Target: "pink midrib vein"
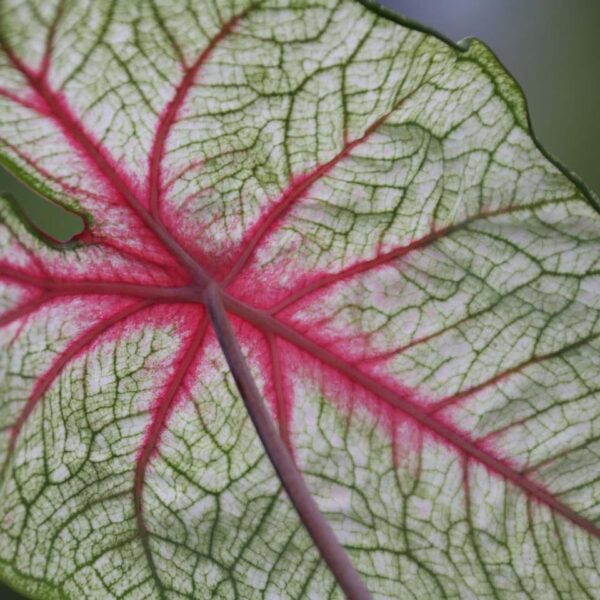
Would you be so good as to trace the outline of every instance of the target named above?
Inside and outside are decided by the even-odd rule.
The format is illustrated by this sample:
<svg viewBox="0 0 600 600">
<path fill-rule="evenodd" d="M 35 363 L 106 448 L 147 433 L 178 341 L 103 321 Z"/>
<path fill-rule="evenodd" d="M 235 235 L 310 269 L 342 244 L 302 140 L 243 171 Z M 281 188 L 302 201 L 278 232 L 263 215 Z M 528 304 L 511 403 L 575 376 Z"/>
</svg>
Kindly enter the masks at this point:
<svg viewBox="0 0 600 600">
<path fill-rule="evenodd" d="M 267 334 L 276 335 L 286 340 L 323 363 L 336 370 L 392 406 L 401 410 L 434 433 L 460 450 L 501 475 L 529 494 L 593 535 L 600 538 L 600 528 L 557 500 L 554 496 L 503 462 L 490 455 L 464 436 L 390 389 L 372 379 L 336 355 L 316 344 L 298 332 L 267 314 L 224 294 L 225 305 L 228 310 L 252 324 Z M 81 125 L 56 95 L 50 90 L 44 77 L 40 77 L 25 65 L 3 43 L 3 48 L 15 67 L 23 73 L 31 86 L 48 107 L 66 133 L 81 149 L 118 194 L 123 197 L 146 225 L 190 274 L 197 287 L 198 297 L 189 301 L 201 302 L 201 290 L 212 280 L 193 257 L 179 244 L 168 230 L 146 209 L 126 182 L 112 166 L 103 149 L 91 140 Z M 348 144 L 338 156 L 316 169 L 288 191 L 275 205 L 274 210 L 267 215 L 226 279 L 228 283 L 241 271 L 268 230 L 305 192 L 370 135 L 386 117 L 382 117 L 368 129 L 362 137 Z M 190 77 L 178 89 L 164 118 L 169 125 L 160 125 L 151 156 L 152 198 L 158 203 L 160 187 L 160 163 L 169 129 L 194 79 Z M 197 73 L 201 63 L 197 62 L 192 69 Z"/>
<path fill-rule="evenodd" d="M 596 524 L 580 515 L 572 509 L 559 501 L 556 497 L 526 477 L 504 462 L 492 456 L 462 434 L 427 412 L 409 399 L 401 397 L 398 393 L 373 379 L 340 357 L 319 345 L 287 325 L 261 310 L 257 310 L 229 296 L 224 296 L 225 307 L 232 313 L 255 326 L 264 332 L 284 339 L 325 365 L 341 373 L 354 382 L 395 408 L 399 409 L 419 423 L 466 454 L 499 474 L 536 499 L 545 504 L 595 537 L 600 538 L 600 529 Z"/>
</svg>

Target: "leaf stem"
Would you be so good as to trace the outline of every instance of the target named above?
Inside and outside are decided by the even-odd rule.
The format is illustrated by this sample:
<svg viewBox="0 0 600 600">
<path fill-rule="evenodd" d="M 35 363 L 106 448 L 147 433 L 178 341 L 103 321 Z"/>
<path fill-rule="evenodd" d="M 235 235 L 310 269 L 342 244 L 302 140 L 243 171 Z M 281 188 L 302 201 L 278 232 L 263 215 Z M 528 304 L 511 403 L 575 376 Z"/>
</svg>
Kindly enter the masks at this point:
<svg viewBox="0 0 600 600">
<path fill-rule="evenodd" d="M 221 291 L 216 284 L 209 284 L 205 292 L 206 304 L 216 335 L 246 407 L 268 456 L 299 516 L 337 582 L 349 600 L 369 600 L 371 596 L 330 526 L 321 513 L 291 455 L 277 431 L 248 366 L 225 310 Z"/>
</svg>

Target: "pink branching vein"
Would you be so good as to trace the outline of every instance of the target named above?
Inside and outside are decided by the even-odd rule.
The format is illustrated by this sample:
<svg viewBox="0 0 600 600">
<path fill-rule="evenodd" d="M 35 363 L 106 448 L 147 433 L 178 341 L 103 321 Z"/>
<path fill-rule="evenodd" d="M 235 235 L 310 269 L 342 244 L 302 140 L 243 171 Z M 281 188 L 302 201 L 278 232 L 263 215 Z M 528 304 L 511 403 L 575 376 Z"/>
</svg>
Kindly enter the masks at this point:
<svg viewBox="0 0 600 600">
<path fill-rule="evenodd" d="M 24 407 L 11 428 L 8 452 L 0 473 L 4 472 L 8 461 L 15 447 L 23 426 L 34 409 L 44 396 L 52 384 L 71 360 L 87 348 L 112 327 L 127 320 L 127 319 L 150 305 L 149 300 L 142 300 L 127 306 L 84 331 L 79 337 L 72 341 L 53 363 L 50 367 L 38 380 Z M 35 306 L 32 310 L 39 307 Z"/>
<path fill-rule="evenodd" d="M 155 220 L 118 169 L 115 161 L 110 158 L 107 151 L 88 134 L 61 96 L 52 90 L 44 73 L 38 73 L 21 61 L 0 37 L 0 46 L 12 64 L 24 77 L 65 135 L 105 180 L 118 196 L 124 200 L 145 225 L 190 274 L 194 282 L 204 287 L 210 279 L 204 269 L 173 236 L 161 222 Z"/>
<path fill-rule="evenodd" d="M 198 359 L 198 353 L 203 344 L 208 326 L 208 321 L 206 317 L 202 317 L 195 331 L 187 348 L 180 359 L 174 374 L 169 382 L 164 395 L 157 401 L 152 419 L 136 463 L 134 479 L 134 503 L 136 520 L 138 529 L 146 557 L 153 571 L 155 571 L 154 562 L 148 539 L 148 533 L 144 519 L 143 498 L 143 491 L 147 469 L 151 459 L 157 450 L 162 432 L 163 432 L 178 395 L 181 393 L 184 382 L 193 361 Z"/>
<path fill-rule="evenodd" d="M 185 74 L 177 88 L 174 96 L 167 106 L 160 121 L 151 152 L 150 157 L 149 182 L 150 206 L 151 215 L 156 221 L 160 221 L 160 196 L 162 187 L 161 176 L 161 169 L 165 151 L 165 145 L 169 134 L 185 100 L 200 71 L 218 45 L 231 34 L 237 24 L 247 11 L 231 18 L 212 39 L 198 57 L 191 67 L 182 66 L 185 70 Z"/>
</svg>

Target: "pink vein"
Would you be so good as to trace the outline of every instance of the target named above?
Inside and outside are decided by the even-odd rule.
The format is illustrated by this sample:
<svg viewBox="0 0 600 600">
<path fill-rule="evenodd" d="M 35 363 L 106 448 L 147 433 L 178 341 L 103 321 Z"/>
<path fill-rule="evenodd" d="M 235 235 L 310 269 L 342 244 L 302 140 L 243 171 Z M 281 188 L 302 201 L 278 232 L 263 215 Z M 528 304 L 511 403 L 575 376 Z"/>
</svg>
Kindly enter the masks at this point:
<svg viewBox="0 0 600 600">
<path fill-rule="evenodd" d="M 572 344 L 563 347 L 553 352 L 535 356 L 517 365 L 499 373 L 493 377 L 477 385 L 438 401 L 432 406 L 428 408 L 428 412 L 435 413 L 458 403 L 464 399 L 493 386 L 508 378 L 513 375 L 523 371 L 527 367 L 549 360 L 560 357 L 567 352 L 587 344 L 600 337 L 600 333 L 596 333 L 585 337 Z"/>
<path fill-rule="evenodd" d="M 424 247 L 434 242 L 458 227 L 456 226 L 450 226 L 426 235 L 411 243 L 380 255 L 372 259 L 360 262 L 344 270 L 334 274 L 326 275 L 315 281 L 303 287 L 296 292 L 291 294 L 269 310 L 270 313 L 276 314 L 291 305 L 294 304 L 307 296 L 321 289 L 340 282 L 353 276 L 362 273 L 380 266 L 388 264 L 393 260 L 404 256 L 416 250 Z"/>
<path fill-rule="evenodd" d="M 45 77 L 49 69 L 52 56 L 53 46 L 54 40 L 59 23 L 64 11 L 65 0 L 60 0 L 60 1 L 55 11 L 55 14 L 48 30 L 43 58 L 39 71 L 40 77 Z"/>
<path fill-rule="evenodd" d="M 159 443 L 160 439 L 173 408 L 175 399 L 183 383 L 187 373 L 201 346 L 209 323 L 205 315 L 201 320 L 193 336 L 190 344 L 182 358 L 171 380 L 163 398 L 159 400 L 157 409 L 154 414 L 139 456 L 136 465 L 134 481 L 134 505 L 137 525 L 142 541 L 147 559 L 150 565 L 155 565 L 148 543 L 148 534 L 143 515 L 143 492 L 146 470 L 151 459 Z"/>
<path fill-rule="evenodd" d="M 155 220 L 159 220 L 159 206 L 161 191 L 161 167 L 164 156 L 165 144 L 170 131 L 186 97 L 200 70 L 207 61 L 217 45 L 230 35 L 235 26 L 247 11 L 235 16 L 225 23 L 219 32 L 200 54 L 192 66 L 187 69 L 183 78 L 176 90 L 174 97 L 167 106 L 166 111 L 162 117 L 152 147 L 149 173 L 150 211 Z"/>
<path fill-rule="evenodd" d="M 0 277 L 6 277 L 30 285 L 36 286 L 49 291 L 45 296 L 49 298 L 68 295 L 83 294 L 105 294 L 140 297 L 150 299 L 161 299 L 167 301 L 182 302 L 180 301 L 198 302 L 198 293 L 192 286 L 174 287 L 166 287 L 116 282 L 88 281 L 61 281 L 43 279 L 8 267 L 0 266 Z M 0 325 L 3 322 L 0 317 Z"/>
<path fill-rule="evenodd" d="M 52 296 L 49 294 L 41 294 L 28 302 L 4 313 L 0 318 L 0 327 L 3 327 L 13 322 L 34 312 L 50 300 Z"/>
<path fill-rule="evenodd" d="M 4 87 L 0 87 L 0 95 L 21 106 L 28 109 L 37 112 L 40 108 L 31 102 L 18 96 L 18 95 Z"/>
<path fill-rule="evenodd" d="M 362 136 L 346 144 L 339 153 L 327 162 L 317 167 L 307 174 L 294 178 L 291 185 L 276 202 L 271 210 L 264 218 L 254 233 L 251 239 L 246 244 L 242 253 L 223 282 L 224 287 L 232 282 L 244 268 L 258 246 L 276 221 L 283 217 L 296 201 L 301 198 L 312 186 L 330 172 L 333 168 L 350 155 L 353 150 L 368 140 L 371 136 L 408 97 L 408 96 L 399 101 L 393 109 L 375 121 L 367 128 Z"/>
<path fill-rule="evenodd" d="M 44 375 L 39 378 L 29 398 L 12 427 L 7 460 L 14 450 L 20 432 L 24 424 L 40 400 L 67 364 L 83 350 L 91 344 L 101 335 L 115 325 L 150 305 L 150 301 L 146 300 L 130 305 L 87 330 L 67 347 Z"/>
<path fill-rule="evenodd" d="M 165 274 L 172 274 L 173 268 L 172 264 L 162 262 L 147 255 L 142 254 L 145 250 L 144 248 L 140 249 L 140 254 L 136 250 L 130 247 L 125 246 L 121 247 L 117 242 L 121 241 L 117 239 L 115 244 L 115 239 L 107 237 L 101 233 L 92 232 L 86 227 L 83 232 L 76 236 L 76 240 L 87 247 L 91 247 L 98 246 L 106 250 L 110 249 L 127 260 L 131 259 L 146 269 L 151 273 L 155 269 L 162 271 Z"/>
<path fill-rule="evenodd" d="M 112 239 L 97 235 L 88 236 L 87 224 L 81 233 L 77 234 L 77 239 L 88 245 L 96 244 L 113 249 L 121 255 L 131 257 L 145 266 L 152 268 L 158 268 L 164 271 L 170 267 L 172 270 L 172 265 L 167 265 L 160 263 L 145 255 L 141 254 L 130 248 L 125 247 L 121 247 Z M 75 187 L 68 184 L 41 167 L 29 156 L 14 145 L 4 139 L 3 143 L 20 158 L 44 177 L 49 180 L 55 183 L 68 194 L 76 195 L 79 190 Z M 101 197 L 87 190 L 87 196 L 98 201 Z M 45 200 L 45 198 L 31 187 L 32 192 L 38 195 Z M 49 236 L 43 232 L 44 237 Z M 92 237 L 91 241 L 88 237 Z"/>
<path fill-rule="evenodd" d="M 269 310 L 270 314 L 276 314 L 306 297 L 322 289 L 367 271 L 390 263 L 394 260 L 405 256 L 416 250 L 421 249 L 444 237 L 456 232 L 477 221 L 513 213 L 519 211 L 529 211 L 545 204 L 541 202 L 524 206 L 511 206 L 494 211 L 482 212 L 458 223 L 435 230 L 405 245 L 379 255 L 371 259 L 359 262 L 337 273 L 323 276 L 313 282 L 303 286 L 297 291 L 291 294 Z"/>
<path fill-rule="evenodd" d="M 99 172 L 116 193 L 123 198 L 142 221 L 171 252 L 180 264 L 184 266 L 195 281 L 202 286 L 206 285 L 208 278 L 204 270 L 172 236 L 160 222 L 156 222 L 140 201 L 125 179 L 114 166 L 115 162 L 101 146 L 94 142 L 79 122 L 66 107 L 64 102 L 49 86 L 45 78 L 38 75 L 19 59 L 6 44 L 0 37 L 0 46 L 16 69 L 24 75 L 31 87 L 46 105 L 68 137 L 72 138 L 81 151 L 97 168 Z"/>
<path fill-rule="evenodd" d="M 600 528 L 591 521 L 583 517 L 569 507 L 562 503 L 550 493 L 524 476 L 507 463 L 492 456 L 478 445 L 419 406 L 386 386 L 372 379 L 357 368 L 276 319 L 229 296 L 225 296 L 224 301 L 228 310 L 262 330 L 285 339 L 317 360 L 343 374 L 348 378 L 393 407 L 400 410 L 428 429 L 460 450 L 507 479 L 530 495 L 551 508 L 595 537 L 600 538 Z"/>
</svg>

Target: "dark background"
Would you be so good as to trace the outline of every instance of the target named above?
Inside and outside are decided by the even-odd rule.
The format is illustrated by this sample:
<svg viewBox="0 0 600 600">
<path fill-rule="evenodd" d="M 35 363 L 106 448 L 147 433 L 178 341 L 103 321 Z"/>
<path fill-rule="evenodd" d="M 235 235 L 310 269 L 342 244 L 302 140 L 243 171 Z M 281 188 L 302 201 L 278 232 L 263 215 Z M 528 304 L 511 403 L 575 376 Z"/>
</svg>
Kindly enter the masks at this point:
<svg viewBox="0 0 600 600">
<path fill-rule="evenodd" d="M 488 44 L 524 88 L 529 104 L 534 131 L 545 148 L 584 180 L 593 191 L 600 192 L 600 0 L 387 0 L 380 3 L 439 31 L 448 38 L 456 41 L 474 35 Z M 77 219 L 44 201 L 7 174 L 0 171 L 0 191 L 12 193 L 37 226 L 59 239 L 66 239 L 81 227 Z M 0 585 L 0 600 L 22 598 Z"/>
</svg>

